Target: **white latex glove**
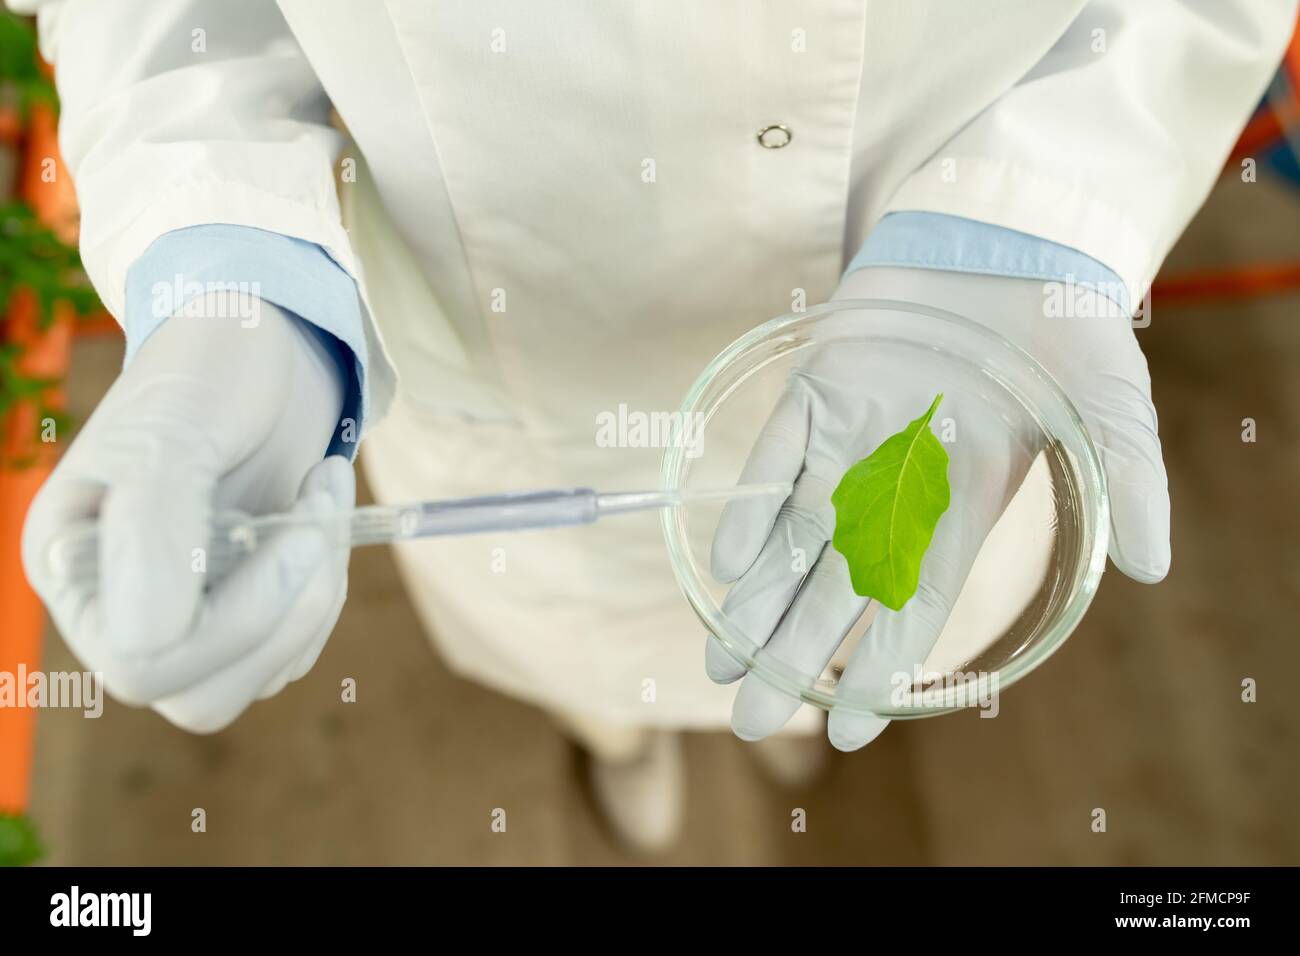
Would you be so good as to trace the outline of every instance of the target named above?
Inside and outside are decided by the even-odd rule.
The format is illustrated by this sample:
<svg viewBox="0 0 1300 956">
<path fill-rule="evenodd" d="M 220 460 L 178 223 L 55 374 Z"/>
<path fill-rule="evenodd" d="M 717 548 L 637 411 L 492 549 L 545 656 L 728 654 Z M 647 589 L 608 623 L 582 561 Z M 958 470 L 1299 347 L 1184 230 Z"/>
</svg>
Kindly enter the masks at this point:
<svg viewBox="0 0 1300 956">
<path fill-rule="evenodd" d="M 151 336 L 90 417 L 32 504 L 23 535 L 25 571 L 73 652 L 88 670 L 103 672 L 106 689 L 124 703 L 150 706 L 173 723 L 193 732 L 211 732 L 228 724 L 256 698 L 270 696 L 311 669 L 339 615 L 346 594 L 347 550 L 327 549 L 323 533 L 313 528 L 288 530 L 266 544 L 209 591 L 194 569 L 196 548 L 204 548 L 213 510 L 326 512 L 354 504 L 352 465 L 339 456 L 322 460 L 342 411 L 344 382 L 336 363 L 304 321 L 262 302 L 258 324 L 246 328 L 239 318 L 172 316 Z M 97 591 L 59 583 L 46 571 L 48 546 L 69 523 L 98 515 L 101 577 Z M 203 310 L 210 316 L 222 314 L 214 300 Z"/>
<path fill-rule="evenodd" d="M 793 493 L 784 503 L 761 499 L 737 500 L 726 508 L 713 541 L 713 576 L 733 584 L 722 608 L 768 654 L 804 673 L 820 673 L 869 602 L 853 593 L 844 557 L 829 544 L 836 519 L 828 497 L 847 468 L 926 410 L 937 391 L 946 390 L 945 405 L 962 402 L 960 396 L 897 365 L 866 368 L 827 347 L 795 372 L 744 467 L 741 482 L 793 481 Z M 1168 492 L 1146 362 L 1127 319 L 1045 317 L 1043 281 L 916 269 L 874 268 L 856 271 L 844 279 L 835 299 L 885 299 L 932 306 L 981 322 L 1030 353 L 1058 381 L 1088 425 L 1108 478 L 1112 523 L 1109 554 L 1116 567 L 1135 580 L 1154 583 L 1166 576 L 1170 561 Z M 1032 442 L 1008 436 L 1002 426 L 971 416 L 981 403 L 962 403 L 960 451 L 950 462 L 951 505 L 937 525 L 915 595 L 899 613 L 882 607 L 844 669 L 841 687 L 879 692 L 897 670 L 910 673 L 936 643 L 986 536 L 1021 483 L 1033 458 Z M 733 730 L 745 740 L 758 739 L 778 731 L 801 704 L 755 677 L 742 681 L 733 708 Z M 888 720 L 832 710 L 827 731 L 836 748 L 854 751 L 877 737 Z M 710 636 L 706 649 L 706 672 L 724 684 L 744 676 L 744 669 Z M 805 582 L 791 572 L 790 547 L 802 547 L 811 566 Z M 845 447 L 846 434 L 858 437 L 856 447 Z"/>
</svg>

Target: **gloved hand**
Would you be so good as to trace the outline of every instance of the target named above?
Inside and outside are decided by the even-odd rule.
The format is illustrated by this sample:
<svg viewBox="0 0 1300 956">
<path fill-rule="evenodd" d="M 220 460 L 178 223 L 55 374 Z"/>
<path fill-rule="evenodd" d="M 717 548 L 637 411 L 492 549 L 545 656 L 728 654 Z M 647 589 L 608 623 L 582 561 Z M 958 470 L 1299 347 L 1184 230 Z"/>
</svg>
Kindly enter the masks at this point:
<svg viewBox="0 0 1300 956">
<path fill-rule="evenodd" d="M 728 504 L 713 540 L 712 572 L 717 581 L 734 582 L 722 608 L 768 654 L 804 673 L 820 673 L 869 602 L 853 593 L 844 557 L 829 544 L 836 518 L 828 497 L 847 468 L 923 412 L 943 385 L 921 381 L 898 363 L 865 369 L 829 347 L 813 355 L 792 377 L 746 463 L 741 482 L 794 481 L 789 500 L 743 499 Z M 1055 377 L 1088 425 L 1108 478 L 1112 524 L 1109 555 L 1119 569 L 1139 582 L 1159 582 L 1170 568 L 1169 500 L 1147 367 L 1127 318 L 1046 318 L 1042 281 L 918 269 L 868 268 L 846 276 L 835 299 L 883 299 L 916 303 L 954 312 L 984 324 L 1027 351 Z M 962 404 L 960 451 L 950 462 L 951 505 L 938 524 L 922 566 L 918 591 L 900 612 L 882 607 L 839 680 L 845 689 L 880 691 L 893 673 L 923 662 L 938 638 L 980 548 L 1026 474 L 1035 449 L 994 422 L 979 420 L 977 401 Z M 733 729 L 742 739 L 755 740 L 778 731 L 801 703 L 755 678 L 742 681 L 733 706 Z M 889 721 L 833 709 L 828 718 L 828 735 L 837 749 L 854 751 L 874 739 Z M 744 671 L 710 635 L 706 649 L 706 672 L 723 684 L 744 677 Z M 802 548 L 810 570 L 804 583 L 791 571 L 791 547 Z M 1075 309 L 1079 316 L 1108 314 L 1101 303 Z M 866 436 L 860 447 L 845 448 L 845 435 Z M 961 398 L 948 392 L 944 404 Z"/>
<path fill-rule="evenodd" d="M 128 704 L 150 706 L 175 724 L 193 732 L 211 732 L 228 724 L 256 698 L 270 696 L 311 669 L 336 621 L 346 595 L 347 550 L 326 548 L 324 535 L 314 527 L 289 530 L 271 539 L 208 592 L 195 568 L 196 548 L 205 548 L 213 510 L 327 512 L 354 504 L 354 479 L 350 463 L 340 457 L 324 458 L 342 409 L 344 382 L 335 360 L 304 321 L 261 302 L 259 320 L 252 328 L 237 318 L 173 316 L 154 332 L 90 417 L 32 504 L 24 531 L 23 556 L 26 573 L 73 652 L 87 669 L 103 673 L 107 691 Z M 61 583 L 49 574 L 46 558 L 50 544 L 70 523 L 98 515 L 100 550 L 98 590 Z M 211 299 L 202 310 L 205 316 L 225 315 Z"/>
</svg>

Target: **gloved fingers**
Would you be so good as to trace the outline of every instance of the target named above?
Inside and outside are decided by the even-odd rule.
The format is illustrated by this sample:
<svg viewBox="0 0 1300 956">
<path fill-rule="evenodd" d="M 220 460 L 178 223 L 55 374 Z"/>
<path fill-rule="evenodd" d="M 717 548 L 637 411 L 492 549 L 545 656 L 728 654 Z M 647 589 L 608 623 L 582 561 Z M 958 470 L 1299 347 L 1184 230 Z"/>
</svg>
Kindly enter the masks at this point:
<svg viewBox="0 0 1300 956">
<path fill-rule="evenodd" d="M 267 699 L 279 693 L 287 684 L 301 679 L 314 667 L 337 624 L 347 597 L 347 585 L 346 570 L 344 570 L 343 581 L 336 595 L 334 605 L 327 614 L 324 622 L 303 653 L 266 686 L 259 695 L 259 699 Z"/>
<path fill-rule="evenodd" d="M 102 483 L 82 477 L 63 467 L 58 467 L 38 491 L 29 508 L 22 533 L 22 561 L 28 582 L 46 605 L 58 629 L 65 635 L 72 633 L 95 589 L 79 587 L 75 584 L 52 574 L 48 561 L 51 546 L 58 536 L 75 524 L 94 517 L 98 513 L 104 492 Z"/>
<path fill-rule="evenodd" d="M 922 564 L 917 591 L 899 612 L 882 606 L 850 658 L 841 677 L 837 692 L 886 705 L 897 675 L 906 674 L 909 684 L 915 667 L 923 665 L 942 632 L 985 539 L 1000 516 L 1006 496 L 1001 481 L 979 481 L 954 496 L 954 506 L 940 520 Z M 835 707 L 828 717 L 828 736 L 835 747 L 845 752 L 860 749 L 881 733 L 884 718 Z"/>
<path fill-rule="evenodd" d="M 825 547 L 761 655 L 770 657 L 804 675 L 817 675 L 827 666 L 838 647 L 866 609 L 868 602 L 853 591 L 846 559 L 832 547 Z M 779 731 L 800 707 L 802 700 L 778 690 L 751 675 L 741 683 L 733 706 L 732 729 L 743 740 L 757 740 Z"/>
<path fill-rule="evenodd" d="M 810 430 L 810 410 L 808 396 L 799 379 L 793 377 L 759 435 L 742 470 L 739 483 L 795 482 L 803 466 Z M 716 581 L 723 583 L 735 581 L 753 565 L 769 537 L 782 504 L 775 496 L 731 500 L 724 508 L 712 543 L 711 572 Z"/>
<path fill-rule="evenodd" d="M 334 563 L 336 576 L 340 583 L 334 605 L 321 628 L 298 659 L 291 663 L 259 693 L 259 699 L 265 699 L 275 695 L 289 683 L 301 679 L 315 665 L 337 622 L 347 597 L 347 576 L 351 553 L 350 548 L 334 548 L 331 559 Z M 308 472 L 303 481 L 300 496 L 322 491 L 329 494 L 335 507 L 348 510 L 355 505 L 355 476 L 350 462 L 340 456 L 330 456 Z"/>
<path fill-rule="evenodd" d="M 890 723 L 890 719 L 867 713 L 852 713 L 842 709 L 833 709 L 828 716 L 827 725 L 828 739 L 836 749 L 846 753 L 862 749 L 876 739 Z"/>
<path fill-rule="evenodd" d="M 914 661 L 921 664 L 935 644 L 951 610 L 950 598 L 938 587 L 927 582 L 900 612 L 881 607 L 871 626 L 854 652 L 840 680 L 838 692 L 865 695 L 871 700 L 887 701 L 886 688 L 894 675 L 903 672 L 911 674 Z M 859 749 L 875 738 L 883 728 L 885 717 L 834 707 L 828 717 L 827 731 L 830 741 L 837 749 L 847 752 Z"/>
<path fill-rule="evenodd" d="M 117 699 L 140 706 L 162 693 L 174 691 L 199 678 L 206 667 L 232 660 L 243 648 L 224 634 L 221 640 L 202 641 L 188 647 L 174 645 L 157 656 L 121 655 L 105 636 L 105 613 L 99 581 L 87 584 L 66 580 L 51 573 L 47 561 L 51 543 L 73 523 L 97 515 L 105 493 L 103 480 L 82 475 L 73 449 L 38 493 L 28 514 L 23 537 L 23 559 L 30 582 L 46 603 L 57 626 L 71 650 L 86 667 L 104 674 L 107 688 Z M 264 562 L 276 562 L 278 553 L 291 546 L 291 541 L 275 541 L 260 556 Z M 243 635 L 252 644 L 263 638 L 259 630 Z M 251 568 L 238 569 L 234 578 L 251 573 Z M 142 612 L 146 613 L 157 602 L 145 601 Z M 191 578 L 199 578 L 186 564 L 186 569 Z"/>
<path fill-rule="evenodd" d="M 227 726 L 251 704 L 274 676 L 302 654 L 304 645 L 329 624 L 328 615 L 335 609 L 338 584 L 330 568 L 322 567 L 310 578 L 272 639 L 235 663 L 180 694 L 157 701 L 152 705 L 156 711 L 181 728 L 196 733 L 213 733 Z"/>
<path fill-rule="evenodd" d="M 103 424 L 101 419 L 95 431 L 81 435 L 34 500 L 25 523 L 22 554 L 28 577 L 70 644 L 108 641 L 115 657 L 141 656 L 173 644 L 189 631 L 202 594 L 202 576 L 195 571 L 197 549 L 206 545 L 214 473 L 204 455 L 148 434 L 143 422 Z M 99 581 L 90 584 L 64 580 L 51 573 L 48 562 L 51 545 L 75 523 L 98 516 Z M 89 625 L 94 633 L 77 634 Z"/>
<path fill-rule="evenodd" d="M 103 635 L 103 609 L 97 596 L 90 597 L 80 620 L 65 636 L 71 648 L 86 665 L 104 673 L 107 690 L 128 703 L 143 704 L 179 693 L 254 652 L 269 640 L 309 582 L 327 564 L 325 538 L 319 530 L 313 528 L 290 528 L 274 536 L 216 586 L 202 605 L 192 632 L 181 642 L 149 656 L 120 656 Z"/>
<path fill-rule="evenodd" d="M 1167 576 L 1171 561 L 1170 530 L 1170 503 L 1167 477 L 1157 430 L 1155 408 L 1147 401 L 1119 411 L 1113 409 L 1089 423 L 1106 473 L 1111 512 L 1111 537 L 1108 550 L 1112 561 L 1125 575 L 1141 583 L 1155 583 Z"/>
<path fill-rule="evenodd" d="M 1070 356 L 1059 355 L 1049 367 L 1065 387 L 1085 422 L 1100 455 L 1107 480 L 1111 514 L 1110 557 L 1120 572 L 1141 583 L 1153 583 L 1165 578 L 1170 566 L 1170 502 L 1148 366 L 1128 320 L 1072 319 L 1076 327 L 1066 340 L 1076 346 Z"/>
<path fill-rule="evenodd" d="M 350 549 L 336 548 L 335 565 L 335 577 L 339 582 L 333 606 L 326 616 L 324 623 L 299 657 L 288 665 L 260 694 L 259 699 L 264 699 L 275 695 L 288 684 L 302 678 L 314 667 L 337 623 L 348 595 L 348 573 L 347 569 Z"/>
<path fill-rule="evenodd" d="M 817 560 L 829 540 L 833 526 L 833 510 L 829 502 L 830 488 L 823 480 L 806 473 L 796 482 L 793 492 L 780 512 L 758 557 L 727 594 L 721 609 L 726 618 L 758 648 L 765 645 L 789 606 L 806 572 Z M 744 675 L 745 670 L 711 634 L 706 641 L 705 671 L 714 682 L 729 683 Z"/>
<path fill-rule="evenodd" d="M 174 724 L 195 733 L 210 733 L 225 727 L 241 713 L 283 672 L 302 657 L 305 650 L 326 630 L 331 629 L 342 604 L 338 597 L 344 585 L 338 574 L 338 563 L 326 552 L 329 547 L 323 534 L 313 529 L 294 529 L 314 534 L 318 549 L 305 583 L 296 589 L 293 597 L 270 637 L 233 662 L 180 693 L 155 701 L 152 707 Z M 333 501 L 324 492 L 313 492 L 295 507 L 320 514 L 334 509 Z"/>
<path fill-rule="evenodd" d="M 215 473 L 178 455 L 167 470 L 120 481 L 108 486 L 99 515 L 99 591 L 105 639 L 118 657 L 146 657 L 176 645 L 189 634 L 203 594 L 206 549 L 209 542 Z"/>
<path fill-rule="evenodd" d="M 266 541 L 207 594 L 185 640 L 148 656 L 123 656 L 103 637 L 103 609 L 93 592 L 83 599 L 83 609 L 64 632 L 70 646 L 85 663 L 104 673 L 107 687 L 117 697 L 137 705 L 178 694 L 258 649 L 270 639 L 309 580 L 323 568 L 330 570 L 338 592 L 346 579 L 347 549 L 328 550 L 321 530 L 308 526 L 287 528 Z M 300 497 L 292 510 L 305 514 L 325 514 L 350 505 L 354 499 L 354 479 L 351 467 L 345 460 L 334 456 L 314 466 L 303 481 Z"/>
</svg>

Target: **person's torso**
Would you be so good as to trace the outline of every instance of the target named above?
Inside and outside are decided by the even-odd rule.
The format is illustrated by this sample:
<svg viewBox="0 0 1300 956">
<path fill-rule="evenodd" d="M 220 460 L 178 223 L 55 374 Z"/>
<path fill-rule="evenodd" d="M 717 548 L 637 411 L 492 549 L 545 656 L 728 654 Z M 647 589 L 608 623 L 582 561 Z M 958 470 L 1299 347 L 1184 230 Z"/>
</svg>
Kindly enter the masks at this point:
<svg viewBox="0 0 1300 956">
<path fill-rule="evenodd" d="M 287 19 L 363 155 L 375 189 L 342 198 L 363 224 L 353 230 L 375 312 L 407 391 L 435 406 L 460 404 L 473 415 L 499 390 L 505 409 L 537 436 L 570 436 L 619 402 L 646 409 L 671 409 L 704 363 L 736 335 L 758 322 L 829 297 L 844 265 L 901 181 L 1040 60 L 1078 12 L 1080 0 L 967 4 L 947 0 L 787 2 L 666 2 L 576 3 L 566 0 L 353 3 L 346 0 L 280 0 Z"/>
</svg>

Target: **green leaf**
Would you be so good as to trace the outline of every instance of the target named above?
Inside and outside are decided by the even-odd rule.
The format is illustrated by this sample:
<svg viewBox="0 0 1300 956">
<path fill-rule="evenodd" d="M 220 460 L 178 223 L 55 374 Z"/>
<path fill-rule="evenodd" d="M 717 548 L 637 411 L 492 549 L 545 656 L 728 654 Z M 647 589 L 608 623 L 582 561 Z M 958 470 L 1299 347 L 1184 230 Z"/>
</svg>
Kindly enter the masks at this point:
<svg viewBox="0 0 1300 956">
<path fill-rule="evenodd" d="M 832 544 L 846 558 L 854 591 L 861 596 L 873 598 L 892 610 L 899 611 L 917 590 L 921 561 L 931 541 L 936 524 L 949 505 L 948 454 L 928 426 L 944 395 L 939 394 L 926 412 L 847 470 L 830 498 L 837 514 Z"/>
<path fill-rule="evenodd" d="M 0 866 L 23 866 L 32 864 L 43 855 L 44 851 L 31 821 L 24 814 L 0 813 Z"/>
</svg>

